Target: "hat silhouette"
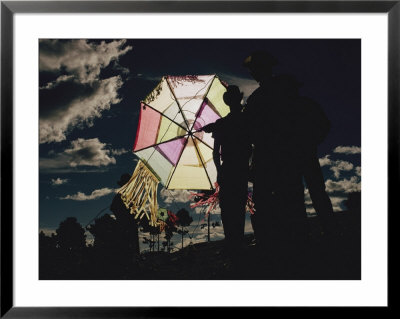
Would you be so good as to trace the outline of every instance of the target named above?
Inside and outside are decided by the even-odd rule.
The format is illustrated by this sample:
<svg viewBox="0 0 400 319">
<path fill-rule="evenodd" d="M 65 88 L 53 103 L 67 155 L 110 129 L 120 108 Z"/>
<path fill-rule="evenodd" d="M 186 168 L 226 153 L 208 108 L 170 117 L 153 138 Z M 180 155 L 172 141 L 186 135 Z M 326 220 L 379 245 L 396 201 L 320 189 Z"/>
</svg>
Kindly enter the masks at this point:
<svg viewBox="0 0 400 319">
<path fill-rule="evenodd" d="M 238 86 L 234 85 L 231 85 L 227 87 L 227 91 L 223 94 L 223 99 L 226 104 L 229 105 L 236 102 L 240 102 L 242 100 L 243 96 L 243 92 L 240 92 L 240 90 Z"/>
<path fill-rule="evenodd" d="M 243 62 L 243 66 L 248 68 L 257 67 L 261 67 L 265 66 L 270 67 L 274 66 L 278 64 L 278 60 L 273 56 L 269 53 L 267 51 L 259 50 L 260 51 L 255 51 L 250 54 Z"/>
</svg>

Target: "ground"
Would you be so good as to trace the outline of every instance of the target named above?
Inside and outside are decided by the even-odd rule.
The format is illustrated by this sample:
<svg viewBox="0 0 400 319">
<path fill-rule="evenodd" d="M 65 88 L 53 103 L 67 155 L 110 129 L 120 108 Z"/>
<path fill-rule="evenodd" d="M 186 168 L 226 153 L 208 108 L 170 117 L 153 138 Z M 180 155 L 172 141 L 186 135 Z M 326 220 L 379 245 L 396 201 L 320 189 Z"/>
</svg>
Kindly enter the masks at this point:
<svg viewBox="0 0 400 319">
<path fill-rule="evenodd" d="M 142 254 L 138 271 L 142 277 L 137 279 L 197 280 L 252 279 L 301 279 L 305 280 L 322 279 L 360 279 L 360 253 L 357 249 L 357 245 L 349 245 L 346 239 L 342 238 L 333 242 L 311 239 L 308 246 L 300 256 L 284 261 L 278 261 L 260 249 L 254 243 L 252 235 L 248 235 L 243 249 L 232 256 L 226 253 L 223 240 L 191 245 L 177 252 L 172 253 L 156 252 Z M 293 266 L 297 258 L 298 266 Z"/>
</svg>

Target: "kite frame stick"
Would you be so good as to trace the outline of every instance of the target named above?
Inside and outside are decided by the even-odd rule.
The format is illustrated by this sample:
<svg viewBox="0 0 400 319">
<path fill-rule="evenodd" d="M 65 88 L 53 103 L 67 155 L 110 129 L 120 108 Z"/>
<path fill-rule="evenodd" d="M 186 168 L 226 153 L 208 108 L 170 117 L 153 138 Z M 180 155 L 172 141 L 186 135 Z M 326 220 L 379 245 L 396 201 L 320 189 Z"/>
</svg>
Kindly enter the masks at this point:
<svg viewBox="0 0 400 319">
<path fill-rule="evenodd" d="M 181 106 L 178 99 L 177 98 L 174 91 L 173 90 L 170 83 L 169 82 L 168 77 L 166 77 L 166 81 L 171 92 L 174 97 L 175 100 L 185 121 L 187 126 L 187 128 L 189 128 L 189 122 L 188 122 Z M 184 130 L 188 131 L 188 129 L 187 129 Z"/>
<path fill-rule="evenodd" d="M 142 101 L 140 103 L 150 108 L 158 113 L 162 116 L 163 116 L 168 119 L 172 122 L 180 127 L 186 131 L 187 131 L 187 128 L 185 128 L 174 120 L 170 118 L 163 113 L 146 103 Z"/>
<path fill-rule="evenodd" d="M 206 174 L 208 180 L 210 184 L 211 190 L 214 189 L 210 178 L 207 171 L 205 164 L 203 161 L 201 154 L 196 144 L 195 139 L 194 140 L 192 136 L 189 137 L 192 138 L 193 143 L 196 150 L 198 156 L 202 164 L 202 168 L 203 167 Z"/>
</svg>

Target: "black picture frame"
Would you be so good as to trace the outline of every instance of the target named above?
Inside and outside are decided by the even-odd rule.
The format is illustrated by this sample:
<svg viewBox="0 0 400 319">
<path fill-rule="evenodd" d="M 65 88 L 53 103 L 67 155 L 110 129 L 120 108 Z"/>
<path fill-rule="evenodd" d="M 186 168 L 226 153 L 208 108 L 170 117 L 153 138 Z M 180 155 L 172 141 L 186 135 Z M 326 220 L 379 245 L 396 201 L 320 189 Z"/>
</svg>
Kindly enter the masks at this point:
<svg viewBox="0 0 400 319">
<path fill-rule="evenodd" d="M 139 13 L 150 12 L 198 13 L 241 12 L 253 13 L 258 12 L 280 13 L 299 12 L 327 13 L 388 13 L 388 110 L 389 114 L 388 121 L 389 136 L 388 141 L 388 208 L 393 214 L 399 211 L 396 191 L 399 186 L 399 128 L 398 124 L 400 93 L 400 1 L 1 1 L 1 282 L 1 317 L 12 318 L 117 318 L 140 317 L 184 317 L 201 314 L 207 309 L 179 308 L 148 308 L 134 307 L 112 308 L 92 307 L 88 308 L 74 307 L 56 308 L 38 307 L 32 308 L 14 307 L 13 298 L 13 164 L 13 23 L 14 13 L 106 13 L 135 12 Z M 219 308 L 208 311 L 208 315 L 224 315 L 227 309 Z M 294 314 L 301 315 L 305 308 L 285 308 Z M 387 306 L 380 309 L 388 310 L 391 306 L 390 297 Z M 240 308 L 238 315 L 247 312 L 246 308 Z"/>
</svg>

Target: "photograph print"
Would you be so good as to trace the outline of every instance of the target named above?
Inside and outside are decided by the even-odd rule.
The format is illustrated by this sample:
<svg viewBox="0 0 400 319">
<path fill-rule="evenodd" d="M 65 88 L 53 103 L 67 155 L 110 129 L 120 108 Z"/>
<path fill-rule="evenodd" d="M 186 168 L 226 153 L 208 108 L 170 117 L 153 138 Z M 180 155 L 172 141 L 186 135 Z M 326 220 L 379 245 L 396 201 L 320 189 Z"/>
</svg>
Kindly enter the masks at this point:
<svg viewBox="0 0 400 319">
<path fill-rule="evenodd" d="M 361 280 L 361 39 L 39 39 L 39 280 Z"/>
</svg>

